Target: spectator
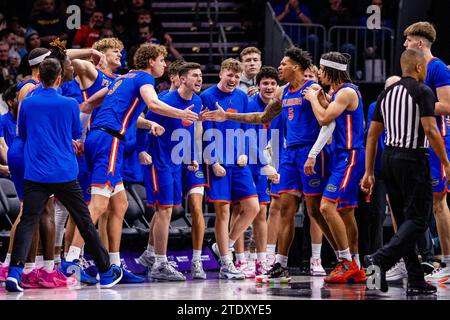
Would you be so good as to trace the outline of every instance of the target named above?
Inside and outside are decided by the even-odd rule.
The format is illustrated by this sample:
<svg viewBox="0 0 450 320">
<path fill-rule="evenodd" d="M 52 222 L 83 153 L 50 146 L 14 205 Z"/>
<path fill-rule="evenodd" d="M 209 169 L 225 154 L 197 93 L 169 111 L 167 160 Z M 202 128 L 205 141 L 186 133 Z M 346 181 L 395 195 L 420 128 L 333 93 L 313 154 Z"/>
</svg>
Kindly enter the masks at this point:
<svg viewBox="0 0 450 320">
<path fill-rule="evenodd" d="M 104 23 L 104 17 L 102 11 L 95 11 L 91 16 L 88 24 L 83 26 L 76 32 L 75 37 L 73 41 L 72 48 L 89 48 L 98 40 L 100 36 L 100 32 L 103 27 Z"/>
<path fill-rule="evenodd" d="M 274 1 L 273 7 L 276 17 L 279 22 L 292 23 L 303 23 L 308 24 L 312 23 L 310 11 L 307 5 L 299 3 L 299 0 L 288 0 L 286 1 Z"/>
<path fill-rule="evenodd" d="M 38 0 L 35 2 L 34 9 L 35 13 L 32 17 L 31 26 L 38 32 L 41 37 L 41 42 L 43 46 L 48 47 L 52 41 L 58 38 L 61 40 L 67 40 L 67 35 L 66 22 L 64 17 L 60 16 L 56 10 L 55 4 L 55 0 Z"/>
<path fill-rule="evenodd" d="M 32 50 L 41 46 L 41 43 L 39 35 L 37 31 L 31 28 L 26 31 L 25 36 L 25 47 L 20 50 L 19 52 L 21 56 L 21 61 L 18 72 L 23 77 L 28 76 L 26 75 L 31 75 L 31 68 L 29 65 L 28 60 L 28 56 L 31 51 Z"/>
<path fill-rule="evenodd" d="M 88 25 L 91 17 L 97 10 L 96 0 L 84 0 L 81 7 L 81 24 L 83 25 Z"/>
<path fill-rule="evenodd" d="M 161 42 L 159 39 L 154 36 L 154 32 L 153 25 L 151 24 L 142 24 L 138 26 L 139 44 L 146 43 L 160 44 Z"/>
<path fill-rule="evenodd" d="M 26 30 L 20 23 L 19 18 L 14 16 L 15 17 L 12 17 L 8 24 L 9 28 L 11 29 L 14 34 L 16 39 L 16 43 L 19 48 L 23 47 L 25 45 L 25 41 L 24 36 Z"/>
<path fill-rule="evenodd" d="M 10 48 L 9 55 L 9 57 L 13 59 L 18 59 L 18 60 L 20 64 L 20 56 L 18 52 L 17 45 L 17 37 L 12 30 L 12 29 L 7 28 L 0 31 L 0 41 L 7 42 Z"/>
<path fill-rule="evenodd" d="M 352 21 L 350 11 L 343 5 L 342 0 L 329 0 L 329 7 L 324 9 L 321 15 L 319 15 L 318 22 L 326 27 L 327 29 L 333 26 L 340 25 L 340 26 L 345 25 L 352 25 Z"/>
<path fill-rule="evenodd" d="M 10 61 L 9 55 L 10 47 L 8 43 L 0 40 L 0 92 L 2 93 L 10 86 L 15 83 L 15 77 L 17 73 Z"/>
</svg>

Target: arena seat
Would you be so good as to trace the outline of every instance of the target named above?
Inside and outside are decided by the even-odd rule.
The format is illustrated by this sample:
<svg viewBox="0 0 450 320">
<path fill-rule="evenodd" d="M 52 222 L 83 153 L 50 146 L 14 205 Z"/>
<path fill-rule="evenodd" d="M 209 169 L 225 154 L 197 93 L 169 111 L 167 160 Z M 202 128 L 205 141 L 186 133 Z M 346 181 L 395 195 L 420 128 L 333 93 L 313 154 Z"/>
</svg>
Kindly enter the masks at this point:
<svg viewBox="0 0 450 320">
<path fill-rule="evenodd" d="M 151 220 L 155 212 L 154 208 L 146 205 L 146 192 L 145 187 L 140 184 L 130 184 L 127 186 L 127 190 L 129 193 L 134 199 L 136 203 L 141 209 L 142 214 L 138 217 L 141 222 L 148 228 Z"/>
<path fill-rule="evenodd" d="M 4 211 L 4 217 L 7 221 L 11 228 L 18 215 L 20 211 L 20 201 L 13 183 L 11 180 L 4 178 L 0 178 L 0 202 L 3 209 L 0 209 Z"/>
</svg>

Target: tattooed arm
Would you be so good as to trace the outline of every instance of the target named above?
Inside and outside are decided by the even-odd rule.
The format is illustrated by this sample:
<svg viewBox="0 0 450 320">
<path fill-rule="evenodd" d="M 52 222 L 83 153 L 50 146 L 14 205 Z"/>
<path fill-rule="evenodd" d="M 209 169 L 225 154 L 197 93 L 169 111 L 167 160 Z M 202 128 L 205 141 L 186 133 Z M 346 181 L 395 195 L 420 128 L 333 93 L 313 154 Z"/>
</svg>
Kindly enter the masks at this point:
<svg viewBox="0 0 450 320">
<path fill-rule="evenodd" d="M 205 120 L 218 121 L 220 122 L 228 120 L 252 124 L 257 124 L 266 123 L 277 117 L 282 111 L 281 98 L 284 88 L 285 87 L 280 87 L 275 94 L 275 96 L 271 102 L 267 106 L 263 112 L 241 113 L 235 113 L 225 112 L 217 103 L 217 110 L 206 112 L 204 116 Z"/>
</svg>

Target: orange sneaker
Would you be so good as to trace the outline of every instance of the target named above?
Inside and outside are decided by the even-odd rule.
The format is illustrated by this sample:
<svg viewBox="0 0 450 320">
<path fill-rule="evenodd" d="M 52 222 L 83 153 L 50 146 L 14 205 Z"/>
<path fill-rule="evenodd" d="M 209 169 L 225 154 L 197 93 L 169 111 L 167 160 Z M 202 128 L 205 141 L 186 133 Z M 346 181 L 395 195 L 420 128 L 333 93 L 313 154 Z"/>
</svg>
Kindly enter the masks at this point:
<svg viewBox="0 0 450 320">
<path fill-rule="evenodd" d="M 336 271 L 334 274 L 330 274 L 327 278 L 326 276 L 324 280 L 326 283 L 345 283 L 349 282 L 349 279 L 353 279 L 358 272 L 360 271 L 355 261 L 353 259 L 352 261 L 342 260 L 340 263 L 340 269 L 338 269 L 338 265 L 335 270 Z"/>
<path fill-rule="evenodd" d="M 365 268 L 362 268 L 355 273 L 355 274 L 350 277 L 349 276 L 348 282 L 351 283 L 365 283 L 367 279 L 365 270 L 363 269 Z"/>
</svg>

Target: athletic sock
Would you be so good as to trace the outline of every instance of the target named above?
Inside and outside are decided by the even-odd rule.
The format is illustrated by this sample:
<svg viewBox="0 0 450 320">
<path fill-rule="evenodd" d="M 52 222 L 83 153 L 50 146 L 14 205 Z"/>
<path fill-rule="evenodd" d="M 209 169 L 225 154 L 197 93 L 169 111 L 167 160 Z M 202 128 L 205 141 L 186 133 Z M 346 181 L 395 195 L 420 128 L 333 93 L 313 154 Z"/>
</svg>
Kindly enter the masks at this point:
<svg viewBox="0 0 450 320">
<path fill-rule="evenodd" d="M 264 261 L 266 261 L 266 252 L 258 252 L 257 254 L 256 252 L 257 258 L 257 260 L 261 262 Z"/>
<path fill-rule="evenodd" d="M 221 256 L 221 261 L 223 266 L 224 265 L 226 266 L 230 263 L 232 263 L 232 259 L 231 259 L 230 255 L 225 255 L 227 256 Z"/>
<path fill-rule="evenodd" d="M 36 268 L 39 269 L 43 267 L 44 267 L 44 259 L 42 255 L 38 255 L 38 257 L 37 255 L 35 260 L 36 266 Z"/>
<path fill-rule="evenodd" d="M 287 268 L 288 256 L 284 256 L 284 255 L 277 254 L 276 257 L 276 263 L 280 263 L 280 264 L 283 268 Z"/>
<path fill-rule="evenodd" d="M 48 272 L 52 272 L 54 269 L 54 261 L 52 260 L 44 260 L 43 262 L 43 266 L 46 271 Z"/>
<path fill-rule="evenodd" d="M 359 269 L 361 269 L 361 265 L 360 261 L 359 254 L 352 254 L 352 258 L 355 259 L 356 264 L 357 264 Z"/>
<path fill-rule="evenodd" d="M 197 250 L 193 249 L 193 252 L 192 261 L 201 261 L 201 256 L 202 250 Z"/>
<path fill-rule="evenodd" d="M 76 247 L 74 246 L 70 246 L 69 250 L 66 256 L 66 261 L 69 262 L 73 262 L 74 260 L 78 260 L 80 257 L 81 252 L 81 248 Z"/>
<path fill-rule="evenodd" d="M 154 246 L 153 246 L 149 244 L 147 246 L 146 253 L 151 256 L 155 256 Z"/>
<path fill-rule="evenodd" d="M 229 248 L 233 248 L 235 243 L 235 241 L 231 239 L 230 240 L 229 238 L 228 243 Z"/>
<path fill-rule="evenodd" d="M 121 266 L 120 257 L 120 252 L 110 252 L 109 254 L 110 262 L 111 266 L 113 264 L 120 267 Z"/>
<path fill-rule="evenodd" d="M 276 244 L 267 244 L 266 251 L 267 249 L 267 253 L 272 254 L 274 254 L 276 250 Z"/>
<path fill-rule="evenodd" d="M 312 254 L 312 258 L 315 259 L 320 259 L 321 257 L 321 248 L 322 244 L 321 243 L 317 244 L 311 243 Z"/>
<path fill-rule="evenodd" d="M 240 261 L 241 262 L 247 262 L 247 259 L 245 253 L 238 253 L 234 254 L 236 255 L 236 260 Z"/>
<path fill-rule="evenodd" d="M 27 274 L 31 272 L 36 268 L 36 264 L 34 263 L 25 263 L 25 265 L 23 271 L 24 274 Z"/>
<path fill-rule="evenodd" d="M 54 257 L 54 263 L 56 264 L 60 264 L 61 262 L 61 256 L 59 254 L 55 254 Z"/>
<path fill-rule="evenodd" d="M 351 262 L 352 261 L 352 257 L 350 251 L 350 250 L 348 247 L 347 249 L 339 251 L 338 252 L 339 259 L 344 259 Z"/>
<path fill-rule="evenodd" d="M 3 266 L 9 266 L 11 258 L 11 254 L 9 253 L 7 253 L 4 261 Z"/>
</svg>

